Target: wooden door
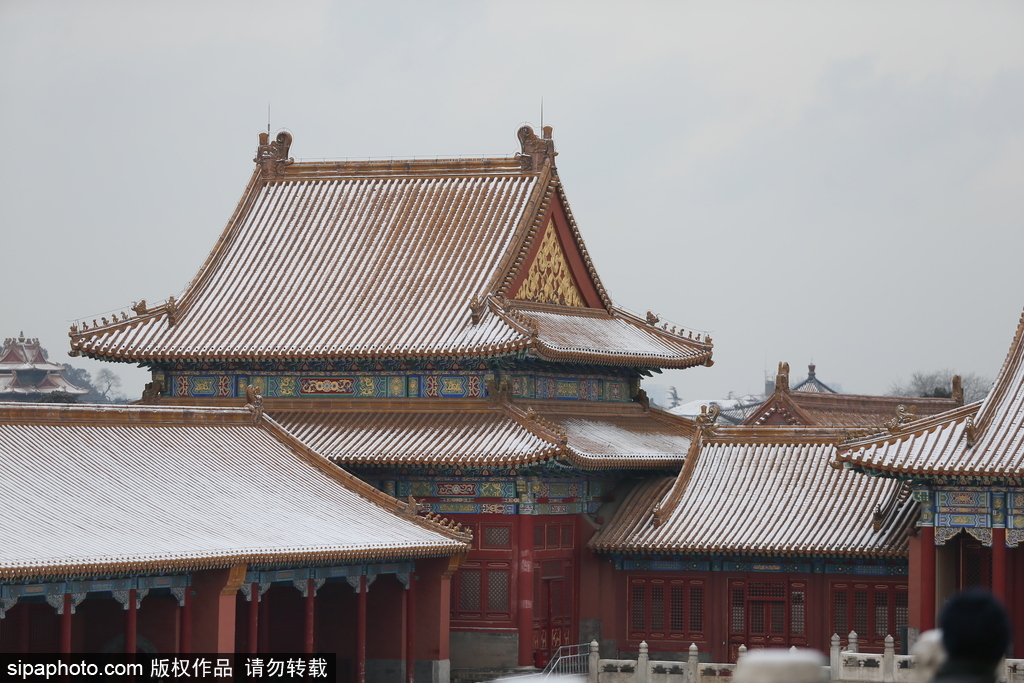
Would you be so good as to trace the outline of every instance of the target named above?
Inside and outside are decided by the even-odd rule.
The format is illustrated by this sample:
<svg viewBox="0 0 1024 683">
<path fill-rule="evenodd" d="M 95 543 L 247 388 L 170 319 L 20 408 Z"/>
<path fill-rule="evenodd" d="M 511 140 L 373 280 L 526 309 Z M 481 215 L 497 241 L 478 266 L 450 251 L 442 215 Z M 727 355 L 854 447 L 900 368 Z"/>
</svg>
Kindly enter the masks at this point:
<svg viewBox="0 0 1024 683">
<path fill-rule="evenodd" d="M 572 563 L 563 560 L 535 562 L 534 635 L 533 639 L 534 649 L 551 657 L 560 646 L 572 644 L 572 612 L 571 573 Z"/>
</svg>

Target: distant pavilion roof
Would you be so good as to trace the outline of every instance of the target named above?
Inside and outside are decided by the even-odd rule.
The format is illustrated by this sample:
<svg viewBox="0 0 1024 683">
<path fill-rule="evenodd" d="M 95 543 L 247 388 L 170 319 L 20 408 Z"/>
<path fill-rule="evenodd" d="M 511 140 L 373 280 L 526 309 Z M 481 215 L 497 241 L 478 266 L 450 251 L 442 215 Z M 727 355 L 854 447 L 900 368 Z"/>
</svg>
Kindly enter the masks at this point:
<svg viewBox="0 0 1024 683">
<path fill-rule="evenodd" d="M 922 419 L 895 423 L 884 432 L 844 443 L 837 456 L 837 460 L 857 469 L 920 478 L 961 476 L 1002 480 L 1024 478 L 1024 315 L 1022 315 L 1004 363 L 988 396 L 982 401 Z"/>
<path fill-rule="evenodd" d="M 962 405 L 962 392 L 959 398 L 932 398 L 856 395 L 836 393 L 832 391 L 807 390 L 810 381 L 817 382 L 812 369 L 810 378 L 799 384 L 804 390 L 789 387 L 789 363 L 780 363 L 774 393 L 762 404 L 747 415 L 742 424 L 752 426 L 782 425 L 878 429 L 895 416 L 900 405 L 912 409 L 916 416 L 934 415 Z M 959 383 L 959 376 L 953 382 Z"/>
<path fill-rule="evenodd" d="M 826 429 L 718 427 L 714 434 L 703 437 L 678 476 L 644 480 L 629 493 L 614 516 L 592 539 L 588 546 L 599 552 L 676 554 L 695 553 L 814 554 L 865 556 L 903 556 L 907 551 L 906 531 L 913 518 L 914 504 L 902 482 L 862 475 L 830 466 L 841 431 Z"/>
<path fill-rule="evenodd" d="M 0 354 L 0 400 L 5 396 L 26 400 L 58 391 L 76 395 L 88 394 L 89 390 L 76 386 L 63 377 L 61 373 L 65 366 L 50 362 L 45 357 L 38 338 L 25 338 L 23 331 L 18 337 L 5 339 Z"/>
<path fill-rule="evenodd" d="M 151 308 L 141 301 L 128 313 L 71 327 L 71 352 L 101 359 L 149 364 L 184 358 L 202 360 L 462 356 L 497 356 L 529 351 L 543 359 L 640 367 L 681 368 L 711 364 L 711 338 L 670 328 L 651 313 L 644 320 L 614 307 L 598 277 L 570 211 L 554 163 L 554 146 L 548 127 L 542 139 L 525 126 L 520 131 L 523 153 L 506 158 L 317 162 L 294 163 L 288 156 L 292 135 L 283 132 L 272 142 L 263 134 L 256 160 L 258 164 L 235 212 L 207 260 L 180 297 Z"/>
<path fill-rule="evenodd" d="M 268 409 L 283 426 L 309 446 L 334 461 L 345 465 L 504 466 L 520 467 L 549 460 L 563 460 L 582 469 L 674 468 L 682 465 L 694 434 L 694 422 L 654 409 L 646 411 L 638 404 L 573 403 L 571 407 L 555 400 L 495 403 L 465 399 L 424 401 L 420 399 L 369 400 L 336 403 L 329 407 L 316 400 L 267 400 Z"/>
<path fill-rule="evenodd" d="M 36 578 L 222 567 L 240 563 L 275 564 L 378 560 L 452 555 L 467 550 L 467 536 L 440 523 L 416 516 L 409 506 L 372 488 L 308 449 L 266 416 L 255 422 L 250 410 L 234 408 L 83 406 L 47 404 L 0 404 L 0 460 L 4 473 L 4 495 L 0 500 L 0 518 L 5 540 L 0 546 L 0 578 Z"/>
<path fill-rule="evenodd" d="M 808 374 L 807 378 L 792 387 L 790 391 L 799 392 L 826 393 L 834 394 L 839 393 L 816 378 L 816 365 L 812 363 L 808 365 Z"/>
</svg>

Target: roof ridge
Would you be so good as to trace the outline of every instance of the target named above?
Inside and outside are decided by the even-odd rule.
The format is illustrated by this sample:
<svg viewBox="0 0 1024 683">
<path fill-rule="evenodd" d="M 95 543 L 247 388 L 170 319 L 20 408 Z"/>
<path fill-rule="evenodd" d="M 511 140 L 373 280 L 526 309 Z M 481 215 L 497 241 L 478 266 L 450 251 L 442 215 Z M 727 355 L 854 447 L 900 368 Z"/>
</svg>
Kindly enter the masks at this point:
<svg viewBox="0 0 1024 683">
<path fill-rule="evenodd" d="M 977 401 L 937 414 L 918 418 L 899 431 L 894 432 L 889 430 L 884 426 L 879 426 L 878 431 L 865 435 L 854 436 L 837 444 L 836 462 L 856 462 L 849 458 L 848 454 L 867 447 L 905 440 L 910 436 L 965 419 L 974 416 L 982 405 L 982 401 Z M 858 465 L 867 465 L 858 461 Z"/>
<path fill-rule="evenodd" d="M 977 415 L 976 428 L 979 436 L 983 434 L 993 419 L 996 408 L 1009 390 L 1024 361 L 1024 312 L 1022 312 L 1013 338 L 993 387 L 983 401 Z"/>
<path fill-rule="evenodd" d="M 241 407 L 120 404 L 65 404 L 20 402 L 8 403 L 0 402 L 0 423 L 73 424 L 102 424 L 123 423 L 136 424 L 141 426 L 159 424 L 190 425 L 223 425 L 250 424 L 250 412 Z M 152 419 L 142 419 L 148 415 Z"/>
</svg>

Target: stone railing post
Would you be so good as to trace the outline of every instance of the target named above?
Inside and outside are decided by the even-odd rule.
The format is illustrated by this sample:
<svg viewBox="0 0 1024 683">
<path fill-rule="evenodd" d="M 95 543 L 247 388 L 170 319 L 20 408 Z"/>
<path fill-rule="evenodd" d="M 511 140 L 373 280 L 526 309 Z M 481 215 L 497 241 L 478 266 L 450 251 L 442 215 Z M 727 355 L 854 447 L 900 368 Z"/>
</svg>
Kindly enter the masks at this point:
<svg viewBox="0 0 1024 683">
<path fill-rule="evenodd" d="M 745 644 L 741 644 L 738 649 L 737 654 L 737 663 L 744 658 L 748 650 Z"/>
<path fill-rule="evenodd" d="M 596 640 L 592 640 L 590 644 L 590 649 L 588 659 L 588 683 L 598 683 L 599 671 L 599 644 Z"/>
<path fill-rule="evenodd" d="M 643 640 L 639 647 L 638 660 L 635 675 L 635 683 L 648 683 L 650 667 L 649 662 L 648 644 Z"/>
<path fill-rule="evenodd" d="M 884 643 L 884 647 L 882 667 L 882 681 L 892 683 L 895 679 L 895 656 L 894 639 L 891 634 L 886 636 Z"/>
<path fill-rule="evenodd" d="M 858 643 L 858 635 L 855 631 L 851 631 L 848 636 L 848 644 L 847 651 L 857 653 L 859 652 Z"/>
<path fill-rule="evenodd" d="M 830 680 L 840 680 L 841 656 L 841 640 L 839 634 L 833 634 L 831 639 L 830 656 Z"/>
<path fill-rule="evenodd" d="M 699 658 L 698 649 L 694 642 L 689 647 L 687 665 L 687 683 L 698 683 L 698 666 Z"/>
</svg>

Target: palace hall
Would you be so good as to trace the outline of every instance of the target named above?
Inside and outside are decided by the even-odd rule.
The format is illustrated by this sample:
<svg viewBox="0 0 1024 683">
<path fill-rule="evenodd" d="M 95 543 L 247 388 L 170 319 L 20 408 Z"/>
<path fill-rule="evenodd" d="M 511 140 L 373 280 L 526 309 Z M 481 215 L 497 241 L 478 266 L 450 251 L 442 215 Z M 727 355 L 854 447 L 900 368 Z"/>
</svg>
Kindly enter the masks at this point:
<svg viewBox="0 0 1024 683">
<path fill-rule="evenodd" d="M 36 434 L 54 468 L 81 467 L 84 480 L 113 468 L 147 484 L 158 500 L 179 500 L 172 522 L 117 508 L 126 530 L 117 565 L 103 560 L 101 535 L 80 538 L 81 554 L 39 573 L 57 550 L 34 538 L 1 565 L 9 617 L 29 612 L 76 652 L 100 642 L 63 616 L 104 581 L 131 590 L 139 617 L 120 642 L 179 652 L 200 631 L 175 587 L 231 612 L 234 627 L 205 642 L 221 651 L 339 651 L 355 681 L 446 681 L 462 672 L 541 665 L 562 646 L 598 640 L 603 657 L 628 656 L 644 643 L 663 660 L 685 659 L 693 642 L 702 661 L 735 661 L 740 647 L 808 646 L 827 652 L 832 634 L 860 633 L 863 651 L 881 651 L 888 634 L 905 650 L 955 588 L 988 585 L 1024 615 L 1024 584 L 1018 571 L 1016 523 L 1024 519 L 1024 489 L 1019 489 L 1022 369 L 1020 329 L 992 396 L 981 404 L 963 405 L 962 392 L 949 400 L 855 396 L 789 386 L 789 365 L 781 365 L 773 395 L 738 426 L 721 425 L 716 406 L 689 420 L 651 406 L 641 381 L 659 371 L 712 365 L 713 340 L 648 313 L 639 316 L 614 305 L 588 252 L 559 177 L 552 130 L 522 126 L 515 156 L 364 161 L 296 161 L 291 133 L 260 134 L 251 179 L 209 255 L 182 293 L 157 303 L 138 302 L 110 319 L 79 321 L 70 330 L 71 355 L 144 366 L 153 373 L 140 405 L 123 409 L 30 407 L 0 413 L 0 427 Z M 152 528 L 171 523 L 174 543 L 151 546 Z M 0 646 L 15 650 L 41 646 L 12 640 L 0 622 Z M 233 521 L 222 535 L 205 533 L 222 516 Z M 75 513 L 58 507 L 52 514 L 71 525 Z M 142 593 L 158 577 L 168 591 Z M 32 447 L 8 455 L 28 463 Z M 108 643 L 120 626 L 107 619 Z"/>
</svg>

